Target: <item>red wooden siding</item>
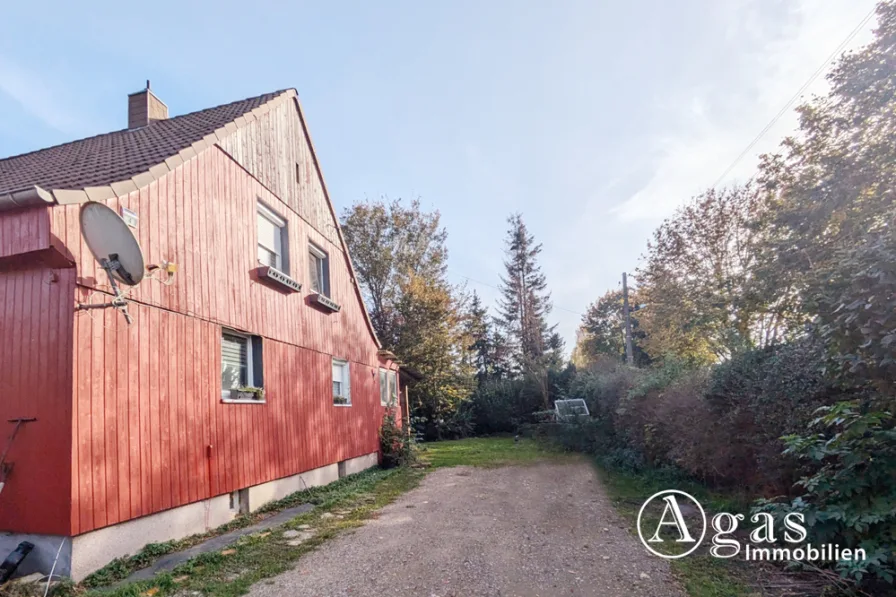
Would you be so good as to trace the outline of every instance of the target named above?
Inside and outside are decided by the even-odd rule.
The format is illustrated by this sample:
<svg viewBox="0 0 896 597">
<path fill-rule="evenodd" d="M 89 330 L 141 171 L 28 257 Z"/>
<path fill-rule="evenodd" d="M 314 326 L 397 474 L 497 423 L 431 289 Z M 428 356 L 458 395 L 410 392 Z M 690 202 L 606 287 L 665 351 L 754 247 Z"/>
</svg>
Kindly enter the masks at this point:
<svg viewBox="0 0 896 597">
<path fill-rule="evenodd" d="M 22 426 L 7 457 L 15 466 L 0 497 L 0 529 L 31 533 L 67 534 L 69 526 L 71 431 L 71 383 L 72 311 L 74 284 L 74 269 L 55 270 L 40 268 L 0 272 L 0 408 L 0 440 L 4 447 L 13 428 L 7 419 L 36 417 L 38 421 Z M 0 217 L 0 229 L 8 230 L 8 220 Z"/>
<path fill-rule="evenodd" d="M 140 215 L 137 235 L 148 263 L 177 262 L 179 269 L 173 286 L 147 280 L 130 292 L 134 324 L 128 328 L 116 312 L 78 312 L 74 317 L 74 402 L 71 471 L 71 532 L 79 533 L 376 451 L 378 430 L 384 408 L 379 405 L 378 354 L 341 251 L 217 147 L 211 148 L 140 191 L 106 202 L 117 210 L 122 204 Z M 222 325 L 262 336 L 266 405 L 225 404 L 220 402 L 220 337 Z M 285 293 L 252 279 L 256 263 L 256 206 L 259 199 L 288 221 L 290 276 L 304 284 L 302 293 Z M 53 209 L 53 231 L 73 254 L 78 273 L 77 300 L 85 300 L 95 287 L 107 288 L 104 272 L 98 270 L 78 231 L 78 205 Z M 307 248 L 309 239 L 330 252 L 331 297 L 343 306 L 339 313 L 327 313 L 307 303 Z M 332 404 L 331 356 L 351 361 L 352 407 L 339 407 Z"/>
<path fill-rule="evenodd" d="M 267 404 L 222 404 L 220 384 L 220 327 L 210 322 L 159 309 L 143 308 L 130 328 L 111 310 L 92 319 L 85 311 L 76 317 L 77 355 L 74 457 L 72 461 L 72 534 L 76 534 L 375 451 L 377 447 L 377 427 L 382 415 L 376 367 L 351 362 L 352 407 L 337 407 L 332 404 L 331 356 L 274 340 L 263 339 L 264 377 Z"/>
<path fill-rule="evenodd" d="M 50 222 L 48 208 L 37 207 L 17 210 L 9 212 L 0 212 L 0 259 L 11 256 L 50 248 Z"/>
</svg>

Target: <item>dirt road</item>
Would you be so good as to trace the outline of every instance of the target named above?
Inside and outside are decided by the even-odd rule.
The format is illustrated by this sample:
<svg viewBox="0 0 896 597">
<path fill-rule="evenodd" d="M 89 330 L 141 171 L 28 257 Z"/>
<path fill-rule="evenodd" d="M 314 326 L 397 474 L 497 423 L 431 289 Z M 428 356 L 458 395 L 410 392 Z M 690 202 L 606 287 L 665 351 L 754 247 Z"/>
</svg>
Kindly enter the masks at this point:
<svg viewBox="0 0 896 597">
<path fill-rule="evenodd" d="M 294 596 L 337 597 L 422 596 L 426 597 L 511 596 L 552 596 L 559 595 L 680 597 L 684 595 L 670 575 L 668 562 L 649 556 L 636 537 L 630 535 L 604 495 L 590 465 L 583 463 L 554 463 L 486 469 L 463 467 L 440 469 L 427 476 L 421 486 L 380 511 L 379 517 L 352 533 L 340 537 L 301 559 L 295 569 L 253 587 L 249 595 L 257 597 Z"/>
</svg>

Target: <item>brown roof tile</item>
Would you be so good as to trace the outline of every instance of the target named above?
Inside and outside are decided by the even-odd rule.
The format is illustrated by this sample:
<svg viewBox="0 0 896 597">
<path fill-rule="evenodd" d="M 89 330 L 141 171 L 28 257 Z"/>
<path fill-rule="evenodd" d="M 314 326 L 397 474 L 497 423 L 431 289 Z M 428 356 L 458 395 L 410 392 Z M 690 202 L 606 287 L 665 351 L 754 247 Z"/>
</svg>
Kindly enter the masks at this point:
<svg viewBox="0 0 896 597">
<path fill-rule="evenodd" d="M 283 93 L 279 91 L 152 123 L 148 126 L 132 130 L 127 129 L 100 135 L 0 160 L 0 195 L 36 186 L 49 190 L 64 189 L 81 189 L 106 185 L 126 180 L 159 164 L 241 116 L 265 104 Z"/>
</svg>

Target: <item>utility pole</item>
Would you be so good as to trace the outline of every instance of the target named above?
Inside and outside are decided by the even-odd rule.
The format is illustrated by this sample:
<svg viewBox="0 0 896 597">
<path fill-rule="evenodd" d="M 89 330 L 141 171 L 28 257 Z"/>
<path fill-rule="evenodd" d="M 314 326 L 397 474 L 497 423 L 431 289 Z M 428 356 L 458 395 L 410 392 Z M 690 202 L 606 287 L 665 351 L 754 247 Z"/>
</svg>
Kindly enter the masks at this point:
<svg viewBox="0 0 896 597">
<path fill-rule="evenodd" d="M 629 366 L 633 365 L 633 355 L 630 312 L 628 296 L 627 275 L 624 271 L 622 274 L 623 300 L 623 308 L 624 324 L 625 340 L 626 362 Z"/>
</svg>

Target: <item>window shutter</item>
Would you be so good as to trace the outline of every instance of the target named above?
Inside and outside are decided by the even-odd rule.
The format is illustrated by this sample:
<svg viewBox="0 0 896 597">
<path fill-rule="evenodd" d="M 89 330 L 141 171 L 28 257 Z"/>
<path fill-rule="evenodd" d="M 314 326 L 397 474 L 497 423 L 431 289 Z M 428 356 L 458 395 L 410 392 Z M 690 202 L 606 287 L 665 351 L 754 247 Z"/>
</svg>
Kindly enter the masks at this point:
<svg viewBox="0 0 896 597">
<path fill-rule="evenodd" d="M 257 387 L 264 387 L 263 372 L 263 360 L 262 341 L 261 337 L 255 336 L 251 342 L 252 354 L 252 368 L 253 378 L 248 384 Z"/>
<path fill-rule="evenodd" d="M 332 372 L 333 392 L 334 396 L 345 396 L 342 380 L 342 365 L 335 361 L 332 364 Z"/>
<path fill-rule="evenodd" d="M 350 367 L 350 363 L 346 362 L 345 361 L 343 369 L 344 382 L 345 386 L 345 395 L 348 400 L 349 405 L 351 402 L 351 388 Z"/>
<path fill-rule="evenodd" d="M 229 389 L 238 387 L 248 385 L 247 375 L 248 369 L 247 339 L 226 334 L 222 336 L 222 389 Z"/>
</svg>

